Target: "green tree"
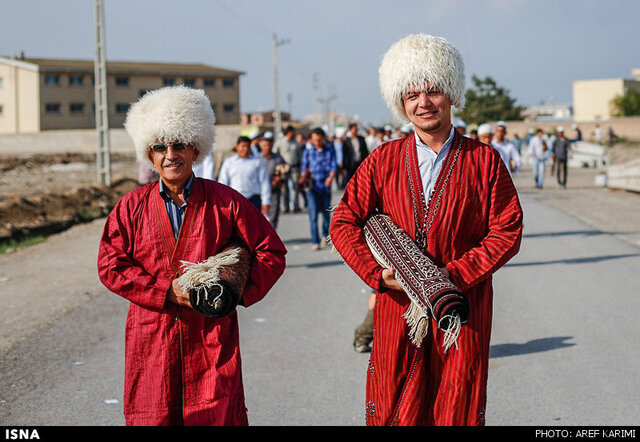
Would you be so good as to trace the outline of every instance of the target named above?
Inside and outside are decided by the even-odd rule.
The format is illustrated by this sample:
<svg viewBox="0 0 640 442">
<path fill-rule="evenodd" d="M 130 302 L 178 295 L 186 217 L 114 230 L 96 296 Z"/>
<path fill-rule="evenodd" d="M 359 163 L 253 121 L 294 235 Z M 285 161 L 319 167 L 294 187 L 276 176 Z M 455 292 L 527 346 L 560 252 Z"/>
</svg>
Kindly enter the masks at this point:
<svg viewBox="0 0 640 442">
<path fill-rule="evenodd" d="M 623 95 L 618 95 L 611 100 L 612 115 L 617 116 L 635 116 L 640 115 L 640 92 L 634 89 L 628 88 Z"/>
<path fill-rule="evenodd" d="M 509 90 L 499 86 L 494 79 L 489 76 L 482 79 L 472 74 L 472 80 L 473 86 L 468 89 L 465 94 L 465 109 L 456 114 L 469 124 L 480 124 L 485 122 L 503 120 L 520 120 L 520 114 L 524 107 L 515 104 L 516 100 L 509 95 Z"/>
</svg>

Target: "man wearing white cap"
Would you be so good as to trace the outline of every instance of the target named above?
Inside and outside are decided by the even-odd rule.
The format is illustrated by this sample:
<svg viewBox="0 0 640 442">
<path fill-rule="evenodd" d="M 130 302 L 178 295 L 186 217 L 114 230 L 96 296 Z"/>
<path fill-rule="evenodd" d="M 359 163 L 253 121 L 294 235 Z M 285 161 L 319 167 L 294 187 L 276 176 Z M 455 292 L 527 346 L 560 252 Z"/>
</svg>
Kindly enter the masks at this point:
<svg viewBox="0 0 640 442">
<path fill-rule="evenodd" d="M 454 123 L 454 126 L 457 131 L 462 135 L 466 135 L 467 126 L 464 120 L 457 118 Z"/>
<path fill-rule="evenodd" d="M 478 140 L 483 143 L 486 144 L 491 145 L 491 141 L 493 137 L 493 130 L 490 124 L 486 123 L 479 125 L 477 129 Z"/>
<path fill-rule="evenodd" d="M 507 128 L 505 121 L 500 121 L 496 123 L 496 127 L 494 131 L 494 137 L 491 142 L 492 146 L 499 151 L 500 155 L 512 176 L 515 176 L 519 170 L 522 164 L 521 156 L 519 154 L 514 144 L 506 139 Z"/>
<path fill-rule="evenodd" d="M 161 179 L 124 195 L 107 218 L 99 247 L 98 264 L 99 278 L 108 289 L 130 301 L 125 334 L 124 414 L 128 425 L 247 425 L 247 416 L 242 383 L 236 303 L 247 307 L 262 299 L 284 271 L 286 248 L 263 215 L 239 193 L 219 183 L 194 176 L 191 166 L 209 153 L 214 141 L 214 116 L 210 102 L 202 90 L 176 86 L 149 92 L 130 108 L 124 127 L 134 142 L 138 161 L 157 171 Z M 222 249 L 238 241 L 251 255 L 248 281 L 226 315 L 215 318 L 197 312 L 180 282 L 185 263 L 200 263 L 219 254 Z"/>
<path fill-rule="evenodd" d="M 484 425 L 492 309 L 492 275 L 518 252 L 522 234 L 522 211 L 514 184 L 498 152 L 493 148 L 458 134 L 451 123 L 451 106 L 462 109 L 464 105 L 464 65 L 459 52 L 443 38 L 418 34 L 408 36 L 393 44 L 383 57 L 379 70 L 380 88 L 387 105 L 399 119 L 413 122 L 414 132 L 407 137 L 382 144 L 367 157 L 349 183 L 333 215 L 330 239 L 347 264 L 371 287 L 377 291 L 373 315 L 374 336 L 367 376 L 365 416 L 369 425 Z M 410 339 L 405 315 L 412 303 L 391 269 L 383 268 L 374 258 L 363 233 L 363 227 L 370 216 L 377 213 L 385 214 L 413 239 L 424 255 L 428 255 L 446 277 L 462 291 L 470 302 L 470 317 L 457 338 L 457 347 L 444 350 L 444 335 L 434 320 L 428 319 L 428 333 L 417 345 Z"/>
</svg>

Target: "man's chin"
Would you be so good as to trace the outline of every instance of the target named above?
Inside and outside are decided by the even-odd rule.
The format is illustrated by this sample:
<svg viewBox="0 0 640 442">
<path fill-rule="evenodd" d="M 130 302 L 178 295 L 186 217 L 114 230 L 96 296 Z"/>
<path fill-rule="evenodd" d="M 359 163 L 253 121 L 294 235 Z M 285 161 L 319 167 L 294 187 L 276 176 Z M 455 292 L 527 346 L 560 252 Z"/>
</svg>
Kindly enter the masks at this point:
<svg viewBox="0 0 640 442">
<path fill-rule="evenodd" d="M 416 125 L 416 128 L 417 127 L 424 132 L 429 133 L 435 132 L 442 128 L 442 122 L 440 121 L 435 121 L 437 122 L 424 123 L 420 125 Z"/>
</svg>

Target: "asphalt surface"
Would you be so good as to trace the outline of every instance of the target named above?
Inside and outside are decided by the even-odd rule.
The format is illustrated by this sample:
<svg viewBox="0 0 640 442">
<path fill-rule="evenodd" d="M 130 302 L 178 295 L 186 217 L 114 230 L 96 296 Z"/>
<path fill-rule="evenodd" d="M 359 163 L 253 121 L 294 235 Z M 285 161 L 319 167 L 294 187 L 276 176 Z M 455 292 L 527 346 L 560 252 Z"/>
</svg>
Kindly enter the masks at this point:
<svg viewBox="0 0 640 442">
<path fill-rule="evenodd" d="M 640 408 L 640 380 L 636 374 L 640 361 L 640 323 L 635 319 L 640 308 L 640 249 L 546 204 L 538 191 L 523 188 L 519 193 L 525 212 L 525 232 L 520 253 L 494 276 L 494 311 L 486 420 L 488 425 L 637 425 Z M 20 298 L 3 315 L 0 335 L 0 421 L 4 425 L 123 425 L 122 406 L 123 385 L 124 323 L 128 302 L 96 285 L 95 256 L 103 219 L 62 234 L 67 248 L 61 255 L 56 239 L 0 259 L 0 299 L 6 305 L 9 299 Z M 364 426 L 365 379 L 368 355 L 352 351 L 353 329 L 363 320 L 367 307 L 368 289 L 331 250 L 311 251 L 306 213 L 282 215 L 278 230 L 288 249 L 286 273 L 262 302 L 239 312 L 245 390 L 250 425 L 320 426 L 325 425 Z M 38 276 L 53 264 L 60 265 L 70 261 L 66 292 L 56 285 L 47 290 L 47 280 Z M 25 269 L 42 269 L 22 285 L 7 268 L 10 264 Z"/>
</svg>

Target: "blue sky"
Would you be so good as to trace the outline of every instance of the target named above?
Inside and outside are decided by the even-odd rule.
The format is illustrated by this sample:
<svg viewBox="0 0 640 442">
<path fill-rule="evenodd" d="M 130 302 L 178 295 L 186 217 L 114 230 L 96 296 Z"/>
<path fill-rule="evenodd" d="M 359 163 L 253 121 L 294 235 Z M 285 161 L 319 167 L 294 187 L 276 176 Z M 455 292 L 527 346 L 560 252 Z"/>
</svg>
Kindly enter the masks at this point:
<svg viewBox="0 0 640 442">
<path fill-rule="evenodd" d="M 631 77 L 630 69 L 640 66 L 640 40 L 637 21 L 640 16 L 640 2 L 633 0 L 446 0 L 435 1 L 329 0 L 105 0 L 107 59 L 178 62 L 198 62 L 247 72 L 241 79 L 241 110 L 245 112 L 273 109 L 272 34 L 290 41 L 279 47 L 280 99 L 283 111 L 291 110 L 297 119 L 312 112 L 312 75 L 317 72 L 319 97 L 323 95 L 325 83 L 335 109 L 359 116 L 364 123 L 383 123 L 391 118 L 379 93 L 377 74 L 380 57 L 393 42 L 408 34 L 421 32 L 445 37 L 459 49 L 464 58 L 468 85 L 472 74 L 492 77 L 524 106 L 543 102 L 570 103 L 572 99 L 572 82 L 579 79 Z M 25 51 L 26 57 L 94 58 L 93 0 L 0 0 L 3 25 L 0 29 L 0 55 L 6 56 Z"/>
</svg>

